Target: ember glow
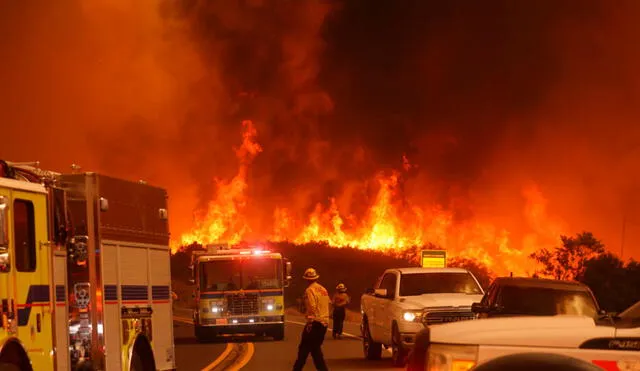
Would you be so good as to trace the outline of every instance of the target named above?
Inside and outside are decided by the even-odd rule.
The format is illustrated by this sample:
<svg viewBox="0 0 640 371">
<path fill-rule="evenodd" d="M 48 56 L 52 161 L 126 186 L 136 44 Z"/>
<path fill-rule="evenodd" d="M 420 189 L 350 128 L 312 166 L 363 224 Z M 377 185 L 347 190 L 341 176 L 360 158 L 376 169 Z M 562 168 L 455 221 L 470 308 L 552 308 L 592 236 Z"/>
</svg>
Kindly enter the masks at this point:
<svg viewBox="0 0 640 371">
<path fill-rule="evenodd" d="M 415 204 L 403 197 L 401 185 L 412 165 L 407 157 L 403 156 L 396 170 L 382 171 L 375 177 L 376 191 L 362 218 L 339 209 L 335 196 L 317 204 L 310 215 L 300 215 L 283 205 L 276 207 L 273 213 L 273 232 L 263 237 L 275 242 L 288 241 L 300 244 L 312 242 L 325 242 L 332 246 L 377 250 L 392 254 L 414 247 L 433 246 L 446 249 L 451 257 L 458 256 L 478 260 L 497 272 L 503 273 L 528 274 L 533 272 L 533 264 L 527 255 L 540 248 L 554 246 L 566 230 L 562 223 L 548 217 L 546 209 L 546 200 L 535 186 L 524 188 L 522 195 L 526 201 L 523 212 L 528 224 L 528 231 L 519 239 L 512 237 L 506 228 L 480 220 L 456 222 L 453 213 L 437 204 Z M 247 191 L 249 186 L 247 173 L 254 158 L 260 154 L 262 147 L 257 141 L 257 132 L 251 121 L 243 121 L 242 145 L 236 151 L 239 166 L 237 174 L 230 181 L 216 180 L 217 187 L 214 199 L 209 202 L 206 212 L 195 215 L 195 228 L 181 236 L 179 242 L 174 243 L 174 249 L 194 243 L 206 244 L 220 242 L 236 243 L 253 234 L 247 215 L 251 213 Z"/>
</svg>

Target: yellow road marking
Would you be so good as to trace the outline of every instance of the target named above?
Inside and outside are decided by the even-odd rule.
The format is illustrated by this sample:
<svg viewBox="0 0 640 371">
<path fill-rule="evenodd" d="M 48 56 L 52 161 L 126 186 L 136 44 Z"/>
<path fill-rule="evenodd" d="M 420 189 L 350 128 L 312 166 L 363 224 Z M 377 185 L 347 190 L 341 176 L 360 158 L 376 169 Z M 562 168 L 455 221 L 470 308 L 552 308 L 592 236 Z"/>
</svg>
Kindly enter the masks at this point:
<svg viewBox="0 0 640 371">
<path fill-rule="evenodd" d="M 254 353 L 255 349 L 254 344 L 252 343 L 246 343 L 247 345 L 247 351 L 243 354 L 241 359 L 235 364 L 228 369 L 231 371 L 237 371 L 244 367 L 251 359 Z"/>
<path fill-rule="evenodd" d="M 211 371 L 223 361 L 224 361 L 226 357 L 230 354 L 233 349 L 235 345 L 234 343 L 227 343 L 225 349 L 222 354 L 211 363 L 201 370 L 204 371 Z M 193 325 L 193 320 L 188 318 L 178 316 L 174 316 L 173 319 L 174 321 L 183 323 Z"/>
<path fill-rule="evenodd" d="M 227 343 L 226 347 L 224 351 L 218 358 L 201 370 L 202 371 L 210 371 L 212 370 L 222 362 L 230 353 L 234 347 L 235 343 Z"/>
</svg>

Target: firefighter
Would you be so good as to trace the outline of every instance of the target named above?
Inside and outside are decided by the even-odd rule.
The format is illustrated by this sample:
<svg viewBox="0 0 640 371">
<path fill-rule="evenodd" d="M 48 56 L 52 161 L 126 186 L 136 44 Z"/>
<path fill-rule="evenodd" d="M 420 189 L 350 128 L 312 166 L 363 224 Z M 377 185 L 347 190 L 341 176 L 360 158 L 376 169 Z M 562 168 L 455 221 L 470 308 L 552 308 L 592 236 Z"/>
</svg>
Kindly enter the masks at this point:
<svg viewBox="0 0 640 371">
<path fill-rule="evenodd" d="M 334 339 L 341 337 L 343 330 L 343 326 L 346 314 L 346 307 L 350 302 L 350 298 L 347 292 L 347 288 L 343 283 L 339 283 L 336 287 L 337 292 L 334 295 L 332 299 L 333 311 L 333 331 L 332 331 Z"/>
<path fill-rule="evenodd" d="M 321 348 L 328 327 L 329 319 L 329 308 L 330 298 L 326 289 L 317 282 L 319 276 L 314 268 L 308 268 L 302 277 L 309 283 L 304 295 L 305 316 L 307 321 L 302 333 L 298 351 L 297 359 L 293 368 L 294 371 L 302 371 L 309 354 L 311 354 L 315 368 L 322 371 L 328 370 Z"/>
</svg>

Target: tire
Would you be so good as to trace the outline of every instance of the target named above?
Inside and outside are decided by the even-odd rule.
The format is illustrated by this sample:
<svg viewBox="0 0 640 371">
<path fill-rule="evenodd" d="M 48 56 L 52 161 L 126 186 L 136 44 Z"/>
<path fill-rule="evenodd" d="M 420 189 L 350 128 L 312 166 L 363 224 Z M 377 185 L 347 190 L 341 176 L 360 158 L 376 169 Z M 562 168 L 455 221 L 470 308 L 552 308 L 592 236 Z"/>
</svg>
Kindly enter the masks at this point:
<svg viewBox="0 0 640 371">
<path fill-rule="evenodd" d="M 362 328 L 363 350 L 364 355 L 365 359 L 370 360 L 380 360 L 382 353 L 382 344 L 373 341 L 370 333 L 369 326 L 367 320 L 363 318 Z"/>
<path fill-rule="evenodd" d="M 285 336 L 285 326 L 283 323 L 278 329 L 274 330 L 271 334 L 275 341 L 280 341 L 284 340 Z"/>
<path fill-rule="evenodd" d="M 16 369 L 22 371 L 33 371 L 31 364 L 26 353 L 20 344 L 16 341 L 12 340 L 8 340 L 4 345 L 2 351 L 0 355 L 0 370 L 7 370 L 7 371 Z"/>
<path fill-rule="evenodd" d="M 153 357 L 153 352 L 146 338 L 139 337 L 134 344 L 134 346 L 131 358 L 129 371 L 156 371 L 155 361 Z"/>
<path fill-rule="evenodd" d="M 402 368 L 406 365 L 408 352 L 402 345 L 401 337 L 396 322 L 392 326 L 392 358 L 393 366 Z"/>
<path fill-rule="evenodd" d="M 194 335 L 198 343 L 205 343 L 211 340 L 207 333 L 206 329 L 201 326 L 195 325 L 194 326 Z"/>
<path fill-rule="evenodd" d="M 134 352 L 132 356 L 131 363 L 130 371 L 146 371 L 144 367 L 144 363 L 140 355 L 135 352 Z"/>
<path fill-rule="evenodd" d="M 20 371 L 20 370 L 19 366 L 10 363 L 0 362 L 0 371 Z"/>
</svg>

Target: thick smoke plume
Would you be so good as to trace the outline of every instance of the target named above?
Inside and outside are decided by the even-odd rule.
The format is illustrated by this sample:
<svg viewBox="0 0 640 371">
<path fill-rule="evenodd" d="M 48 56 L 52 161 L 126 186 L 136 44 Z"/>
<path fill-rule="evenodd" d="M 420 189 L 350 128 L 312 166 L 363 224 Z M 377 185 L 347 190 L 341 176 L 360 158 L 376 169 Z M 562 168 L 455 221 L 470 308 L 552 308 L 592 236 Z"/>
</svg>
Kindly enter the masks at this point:
<svg viewBox="0 0 640 371">
<path fill-rule="evenodd" d="M 237 145 L 243 119 L 253 121 L 263 150 L 254 160 L 247 175 L 247 222 L 254 236 L 271 236 L 275 211 L 285 208 L 304 220 L 320 201 L 328 211 L 334 203 L 346 215 L 363 216 L 375 196 L 378 172 L 401 168 L 403 154 L 416 166 L 404 173 L 398 189 L 411 204 L 437 205 L 451 212 L 456 224 L 477 220 L 497 225 L 515 235 L 526 236 L 534 229 L 572 232 L 590 230 L 616 253 L 620 250 L 624 217 L 624 256 L 640 257 L 640 216 L 637 212 L 639 119 L 640 56 L 635 47 L 640 30 L 640 5 L 634 1 L 496 1 L 488 2 L 395 0 L 309 1 L 230 0 L 152 1 L 61 0 L 54 2 L 3 2 L 0 17 L 0 157 L 15 160 L 39 159 L 48 168 L 63 169 L 74 161 L 89 169 L 145 179 L 170 189 L 173 233 L 179 235 L 191 229 L 193 210 L 205 209 L 216 196 L 216 179 L 233 179 L 239 169 L 232 147 Z M 531 199 L 546 200 L 547 222 L 529 220 L 537 209 Z"/>
</svg>

